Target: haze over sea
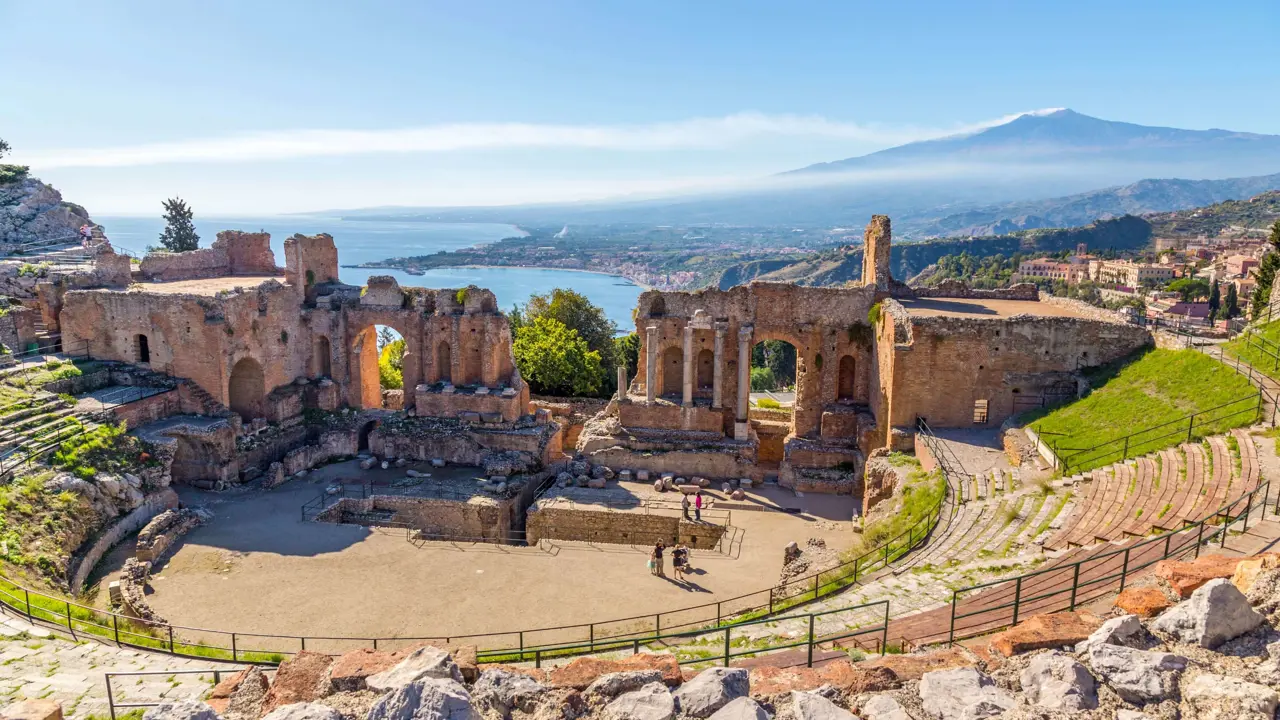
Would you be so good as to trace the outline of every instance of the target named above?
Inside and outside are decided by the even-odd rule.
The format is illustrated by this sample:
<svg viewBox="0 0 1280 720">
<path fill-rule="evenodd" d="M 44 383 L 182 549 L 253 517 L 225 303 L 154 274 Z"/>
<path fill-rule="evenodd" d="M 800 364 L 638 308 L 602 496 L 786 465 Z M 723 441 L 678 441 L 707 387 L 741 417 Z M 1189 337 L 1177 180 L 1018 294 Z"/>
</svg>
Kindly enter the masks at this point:
<svg viewBox="0 0 1280 720">
<path fill-rule="evenodd" d="M 271 244 L 279 265 L 284 266 L 283 241 L 295 233 L 312 234 L 324 232 L 333 236 L 338 250 L 340 265 L 351 265 L 397 257 L 425 255 L 477 245 L 524 233 L 514 226 L 488 223 L 453 223 L 353 221 L 313 216 L 282 217 L 197 217 L 195 223 L 203 248 L 212 244 L 220 230 L 264 231 L 271 234 Z M 596 273 L 537 268 L 477 267 L 433 269 L 416 276 L 396 270 L 340 267 L 341 281 L 363 286 L 370 275 L 392 275 L 402 286 L 441 287 L 462 287 L 473 284 L 493 291 L 503 311 L 509 310 L 514 303 L 526 301 L 531 294 L 548 292 L 556 287 L 576 290 L 604 309 L 623 332 L 633 329 L 631 314 L 642 288 L 621 277 Z M 160 217 L 95 216 L 113 245 L 141 256 L 149 245 L 156 245 L 164 224 Z"/>
</svg>

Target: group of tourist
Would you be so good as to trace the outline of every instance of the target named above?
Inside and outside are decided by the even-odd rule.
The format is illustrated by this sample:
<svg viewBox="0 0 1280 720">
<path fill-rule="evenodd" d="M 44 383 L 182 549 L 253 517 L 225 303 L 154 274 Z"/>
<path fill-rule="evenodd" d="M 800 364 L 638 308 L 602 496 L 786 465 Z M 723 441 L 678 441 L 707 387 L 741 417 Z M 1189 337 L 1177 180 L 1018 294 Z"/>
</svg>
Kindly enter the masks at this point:
<svg viewBox="0 0 1280 720">
<path fill-rule="evenodd" d="M 701 522 L 701 511 L 703 507 L 703 497 L 700 489 L 694 493 L 694 498 L 692 502 L 689 495 L 685 494 L 682 498 L 682 511 L 684 520 L 690 520 L 689 511 L 692 504 L 695 514 L 694 521 Z"/>
<path fill-rule="evenodd" d="M 685 575 L 690 571 L 689 558 L 689 550 L 684 544 L 677 544 L 672 550 L 673 567 L 677 579 L 683 580 Z M 666 547 L 664 542 L 658 540 L 653 549 L 648 564 L 651 574 L 665 578 L 664 558 Z"/>
</svg>

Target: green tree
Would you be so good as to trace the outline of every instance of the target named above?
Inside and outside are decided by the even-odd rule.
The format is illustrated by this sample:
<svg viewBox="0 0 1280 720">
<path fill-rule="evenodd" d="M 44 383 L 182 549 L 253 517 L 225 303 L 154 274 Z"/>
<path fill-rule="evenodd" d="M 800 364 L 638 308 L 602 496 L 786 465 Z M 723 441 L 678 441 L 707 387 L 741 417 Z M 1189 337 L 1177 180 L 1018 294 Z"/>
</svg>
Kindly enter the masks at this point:
<svg viewBox="0 0 1280 720">
<path fill-rule="evenodd" d="M 8 164 L 0 163 L 0 184 L 16 182 L 25 178 L 29 171 L 28 166 Z M 0 160 L 11 151 L 11 146 L 4 140 L 0 138 Z"/>
<path fill-rule="evenodd" d="M 169 252 L 185 252 L 199 249 L 199 237 L 196 233 L 193 221 L 193 210 L 182 200 L 176 197 L 163 202 L 166 226 L 160 237 L 160 245 Z"/>
<path fill-rule="evenodd" d="M 1188 277 L 1184 277 L 1170 282 L 1166 289 L 1171 292 L 1177 292 L 1181 295 L 1184 302 L 1190 302 L 1210 295 L 1211 289 L 1208 281 L 1202 278 Z"/>
<path fill-rule="evenodd" d="M 514 307 L 508 318 L 515 338 L 526 328 L 534 325 L 539 318 L 554 319 L 575 332 L 587 345 L 588 349 L 599 355 L 601 367 L 605 369 L 605 376 L 597 392 L 607 397 L 616 390 L 616 378 L 615 367 L 626 359 L 619 357 L 615 340 L 618 330 L 616 323 L 609 319 L 602 308 L 593 304 L 582 294 L 572 290 L 557 288 L 548 293 L 532 295 L 524 305 Z M 629 377 L 635 375 L 635 369 L 628 363 Z M 638 337 L 635 347 L 638 354 Z"/>
<path fill-rule="evenodd" d="M 796 376 L 796 350 L 790 343 L 779 340 L 765 340 L 756 344 L 752 350 L 752 368 L 767 368 L 774 384 L 762 390 L 775 390 L 789 386 L 793 383 Z"/>
<path fill-rule="evenodd" d="M 1219 310 L 1221 307 L 1221 293 L 1218 281 L 1215 279 L 1212 284 L 1208 301 L 1209 317 L 1210 323 L 1217 319 Z"/>
<path fill-rule="evenodd" d="M 634 378 L 638 372 L 640 342 L 638 334 L 634 332 L 614 339 L 615 355 L 619 365 L 625 362 L 627 369 L 627 378 Z"/>
<path fill-rule="evenodd" d="M 553 317 L 539 316 L 523 323 L 513 343 L 513 353 L 520 372 L 535 393 L 562 396 L 590 396 L 600 391 L 607 374 L 602 366 L 600 354 L 589 348 L 585 340 L 573 329 Z"/>
<path fill-rule="evenodd" d="M 752 392 L 764 392 L 776 389 L 777 383 L 776 379 L 771 369 L 767 367 L 752 367 L 750 370 L 750 388 Z"/>
<path fill-rule="evenodd" d="M 393 342 L 398 338 L 398 334 L 392 329 L 386 326 L 381 326 L 377 332 L 377 345 L 380 350 Z"/>
<path fill-rule="evenodd" d="M 1261 261 L 1256 275 L 1257 282 L 1252 299 L 1251 308 L 1251 315 L 1255 320 L 1267 313 L 1270 303 L 1271 289 L 1277 271 L 1280 267 L 1280 219 L 1272 224 L 1269 240 L 1271 247 Z"/>
<path fill-rule="evenodd" d="M 397 339 L 386 344 L 380 351 L 378 360 L 380 384 L 383 389 L 403 389 L 403 357 L 405 349 L 405 340 Z"/>
<path fill-rule="evenodd" d="M 1229 319 L 1239 316 L 1240 312 L 1237 286 L 1233 283 L 1227 286 L 1224 307 L 1224 316 Z"/>
</svg>

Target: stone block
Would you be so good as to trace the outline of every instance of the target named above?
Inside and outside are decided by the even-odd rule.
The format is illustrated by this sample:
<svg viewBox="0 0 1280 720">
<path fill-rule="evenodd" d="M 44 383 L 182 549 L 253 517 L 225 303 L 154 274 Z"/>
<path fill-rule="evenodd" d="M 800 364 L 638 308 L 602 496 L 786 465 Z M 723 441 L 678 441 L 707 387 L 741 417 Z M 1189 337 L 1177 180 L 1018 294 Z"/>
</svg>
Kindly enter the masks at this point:
<svg viewBox="0 0 1280 720">
<path fill-rule="evenodd" d="M 1244 558 L 1214 554 L 1202 556 L 1194 561 L 1163 560 L 1156 564 L 1155 575 L 1168 584 L 1171 589 L 1182 599 L 1188 598 L 1198 589 L 1211 580 L 1221 578 L 1228 579 L 1232 577 L 1237 566 Z"/>
<path fill-rule="evenodd" d="M 1006 657 L 1038 649 L 1072 646 L 1086 639 L 1103 624 L 1102 618 L 1086 611 L 1078 611 L 1038 615 L 994 636 L 991 643 L 992 647 Z"/>
<path fill-rule="evenodd" d="M 62 720 L 63 716 L 61 703 L 47 699 L 29 699 L 11 703 L 0 710 L 0 717 L 4 720 Z"/>
<path fill-rule="evenodd" d="M 489 424 L 495 424 L 504 422 L 502 413 L 482 412 L 480 414 L 483 422 Z"/>
<path fill-rule="evenodd" d="M 1127 613 L 1144 618 L 1155 617 L 1173 604 L 1159 588 L 1148 586 L 1146 587 L 1127 588 L 1117 595 L 1115 602 L 1115 607 Z"/>
</svg>

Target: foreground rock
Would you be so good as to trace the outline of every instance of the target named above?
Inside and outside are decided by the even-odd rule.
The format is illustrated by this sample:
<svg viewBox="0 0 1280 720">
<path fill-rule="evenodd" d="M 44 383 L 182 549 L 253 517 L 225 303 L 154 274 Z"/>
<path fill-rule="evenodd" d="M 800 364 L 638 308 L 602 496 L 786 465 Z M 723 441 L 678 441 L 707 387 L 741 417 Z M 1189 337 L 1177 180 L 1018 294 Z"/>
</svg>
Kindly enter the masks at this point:
<svg viewBox="0 0 1280 720">
<path fill-rule="evenodd" d="M 175 703 L 167 703 L 148 709 L 143 715 L 144 720 L 219 720 L 218 716 L 211 707 L 203 703 L 195 701 L 184 701 Z"/>
<path fill-rule="evenodd" d="M 901 703 L 889 695 L 875 695 L 864 701 L 861 707 L 860 711 L 866 720 L 914 720 Z"/>
<path fill-rule="evenodd" d="M 463 683 L 463 676 L 459 668 L 449 653 L 434 647 L 426 646 L 415 650 L 390 669 L 370 676 L 365 681 L 369 689 L 381 692 L 391 691 L 425 678 L 450 679 L 459 684 Z"/>
<path fill-rule="evenodd" d="M 1127 615 L 1109 619 L 1083 641 L 1075 645 L 1075 653 L 1087 653 L 1094 647 L 1104 644 L 1116 645 L 1140 649 L 1147 649 L 1154 643 L 1154 639 L 1149 632 L 1145 629 L 1136 615 Z"/>
<path fill-rule="evenodd" d="M 425 678 L 408 683 L 388 694 L 376 703 L 370 711 L 367 720 L 481 720 L 481 715 L 473 708 L 470 695 L 460 683 L 451 679 L 439 678 Z"/>
<path fill-rule="evenodd" d="M 671 720 L 675 715 L 675 701 L 665 685 L 661 683 L 652 683 L 637 690 L 625 693 L 610 702 L 604 709 L 604 717 L 614 720 Z"/>
<path fill-rule="evenodd" d="M 769 720 L 769 714 L 758 702 L 748 697 L 740 697 L 731 701 L 711 716 L 711 720 Z"/>
<path fill-rule="evenodd" d="M 674 694 L 677 706 L 682 715 L 695 718 L 706 718 L 736 698 L 745 697 L 749 690 L 749 678 L 747 670 L 740 668 L 711 668 L 700 673 L 691 680 L 683 684 Z"/>
<path fill-rule="evenodd" d="M 1160 701 L 1174 697 L 1177 692 L 1178 682 L 1188 663 L 1186 658 L 1168 653 L 1142 650 L 1107 644 L 1102 644 L 1092 648 L 1088 656 L 1093 672 L 1113 689 L 1125 701 L 1136 704 Z"/>
<path fill-rule="evenodd" d="M 678 686 L 682 682 L 683 676 L 675 656 L 641 653 L 616 660 L 590 657 L 577 658 L 566 665 L 552 669 L 548 675 L 549 684 L 556 687 L 584 690 L 599 677 L 606 674 L 632 671 L 657 670 L 662 676 L 663 682 L 670 687 Z"/>
<path fill-rule="evenodd" d="M 656 670 L 642 670 L 604 674 L 600 676 L 586 688 L 586 694 L 590 697 L 595 697 L 611 699 L 621 694 L 639 689 L 653 683 L 660 683 L 664 680 L 662 673 Z"/>
<path fill-rule="evenodd" d="M 1269 687 L 1219 675 L 1206 674 L 1197 677 L 1183 687 L 1183 701 L 1181 708 L 1184 720 L 1273 720 L 1280 697 Z"/>
<path fill-rule="evenodd" d="M 1098 701 L 1095 679 L 1083 665 L 1070 656 L 1059 652 L 1050 652 L 1035 656 L 1020 678 L 1021 686 L 1031 704 L 1054 710 L 1075 711 L 1097 709 Z"/>
<path fill-rule="evenodd" d="M 280 707 L 296 703 L 313 702 L 328 693 L 328 672 L 333 662 L 333 657 L 324 654 L 308 651 L 302 651 L 280 665 L 263 702 L 262 709 L 268 713 Z"/>
<path fill-rule="evenodd" d="M 979 718 L 994 717 L 1014 707 L 1016 701 L 1009 693 L 997 687 L 990 677 L 972 667 L 929 672 L 920 679 L 918 690 L 925 711 L 938 720 L 975 720 Z"/>
<path fill-rule="evenodd" d="M 336 709 L 317 703 L 297 703 L 278 708 L 264 716 L 262 720 L 342 720 L 342 716 Z"/>
<path fill-rule="evenodd" d="M 1182 602 L 1168 610 L 1155 620 L 1153 627 L 1156 631 L 1176 637 L 1182 642 L 1199 645 L 1211 649 L 1254 629 L 1264 622 L 1264 617 L 1251 607 L 1246 597 L 1226 579 L 1216 579 L 1210 581 L 1194 592 L 1189 600 Z"/>
<path fill-rule="evenodd" d="M 1036 616 L 1008 630 L 997 634 L 992 641 L 991 646 L 1006 657 L 1038 649 L 1072 646 L 1086 639 L 1103 624 L 1103 619 L 1088 611 L 1054 613 Z"/>
<path fill-rule="evenodd" d="M 500 669 L 483 671 L 472 688 L 472 695 L 476 705 L 483 709 L 491 710 L 504 717 L 509 717 L 512 710 L 516 709 L 526 713 L 532 713 L 536 711 L 538 703 L 546 692 L 548 688 L 532 678 L 518 673 Z"/>
<path fill-rule="evenodd" d="M 794 720 L 856 720 L 856 716 L 819 694 L 808 692 L 792 692 L 790 712 Z"/>
</svg>

